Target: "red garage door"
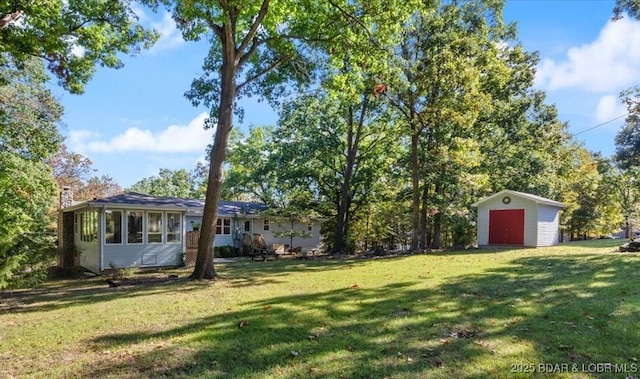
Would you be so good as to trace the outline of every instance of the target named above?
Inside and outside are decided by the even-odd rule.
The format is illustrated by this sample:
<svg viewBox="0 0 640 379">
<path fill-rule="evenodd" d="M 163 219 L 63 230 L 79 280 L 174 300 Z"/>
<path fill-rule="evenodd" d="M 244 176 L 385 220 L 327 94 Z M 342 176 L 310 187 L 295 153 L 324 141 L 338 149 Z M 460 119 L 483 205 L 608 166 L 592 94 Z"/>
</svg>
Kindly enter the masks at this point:
<svg viewBox="0 0 640 379">
<path fill-rule="evenodd" d="M 514 209 L 512 210 L 490 210 L 489 217 L 489 244 L 502 245 L 524 245 L 524 209 Z"/>
</svg>

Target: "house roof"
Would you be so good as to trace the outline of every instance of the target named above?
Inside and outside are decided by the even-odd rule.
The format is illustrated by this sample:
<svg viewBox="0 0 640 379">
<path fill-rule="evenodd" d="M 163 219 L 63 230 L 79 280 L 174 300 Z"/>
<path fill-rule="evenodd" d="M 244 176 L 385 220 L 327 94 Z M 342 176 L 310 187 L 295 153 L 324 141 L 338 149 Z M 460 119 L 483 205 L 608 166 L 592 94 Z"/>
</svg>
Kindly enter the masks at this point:
<svg viewBox="0 0 640 379">
<path fill-rule="evenodd" d="M 202 215 L 204 204 L 203 200 L 168 197 L 157 197 L 134 192 L 127 192 L 117 195 L 83 202 L 64 209 L 65 212 L 87 207 L 122 207 L 131 206 L 139 208 L 158 209 L 185 210 L 189 215 Z M 244 202 L 218 201 L 218 214 L 222 215 L 245 214 L 256 214 L 269 208 L 264 204 Z"/>
<path fill-rule="evenodd" d="M 538 204 L 542 204 L 556 207 L 560 208 L 564 208 L 565 206 L 563 203 L 532 194 L 526 193 L 510 190 L 503 190 L 495 194 L 484 198 L 479 200 L 471 205 L 473 207 L 477 207 L 481 204 L 501 196 L 509 195 L 524 198 L 530 200 Z"/>
</svg>

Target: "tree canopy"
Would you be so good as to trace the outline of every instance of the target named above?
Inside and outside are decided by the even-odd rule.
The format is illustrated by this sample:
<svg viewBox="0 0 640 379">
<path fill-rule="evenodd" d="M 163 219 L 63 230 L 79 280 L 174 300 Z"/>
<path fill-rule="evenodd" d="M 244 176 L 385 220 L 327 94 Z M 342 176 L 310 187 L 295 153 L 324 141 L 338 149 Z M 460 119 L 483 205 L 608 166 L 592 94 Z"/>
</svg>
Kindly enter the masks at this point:
<svg viewBox="0 0 640 379">
<path fill-rule="evenodd" d="M 46 238 L 46 228 L 50 223 L 48 212 L 57 192 L 55 182 L 45 161 L 58 150 L 62 139 L 56 128 L 62 114 L 62 109 L 45 85 L 46 77 L 41 64 L 36 58 L 14 65 L 12 58 L 4 55 L 5 62 L 10 63 L 0 66 L 0 97 L 0 290 L 10 284 L 31 283 L 42 279 L 52 251 L 52 241 Z"/>
<path fill-rule="evenodd" d="M 48 69 L 58 80 L 63 87 L 73 93 L 82 93 L 85 85 L 91 78 L 97 65 L 113 68 L 123 67 L 117 53 L 137 53 L 140 49 L 150 47 L 157 38 L 157 33 L 144 28 L 137 22 L 138 18 L 132 9 L 130 0 L 96 1 L 75 0 L 63 1 L 52 0 L 36 1 L 0 1 L 0 52 L 7 54 L 0 59 L 2 66 L 10 56 L 13 63 L 19 65 L 35 57 L 45 61 Z"/>
<path fill-rule="evenodd" d="M 217 218 L 217 206 L 222 190 L 223 167 L 234 113 L 240 111 L 234 107 L 237 99 L 242 96 L 258 95 L 274 100 L 286 89 L 282 84 L 310 81 L 313 77 L 315 63 L 330 55 L 332 46 L 346 46 L 350 43 L 378 34 L 382 36 L 390 31 L 397 31 L 402 27 L 398 21 L 418 5 L 410 1 L 377 1 L 356 2 L 352 1 L 264 0 L 247 1 L 242 3 L 224 0 L 218 3 L 188 0 L 163 2 L 171 9 L 175 19 L 185 38 L 189 40 L 207 39 L 210 45 L 210 51 L 203 64 L 204 75 L 194 80 L 187 97 L 196 105 L 203 104 L 211 109 L 210 127 L 215 122 L 216 131 L 209 161 L 208 181 L 201 236 L 196 264 L 192 277 L 197 279 L 214 278 L 216 274 L 213 265 L 212 247 L 215 236 L 215 222 Z"/>
</svg>

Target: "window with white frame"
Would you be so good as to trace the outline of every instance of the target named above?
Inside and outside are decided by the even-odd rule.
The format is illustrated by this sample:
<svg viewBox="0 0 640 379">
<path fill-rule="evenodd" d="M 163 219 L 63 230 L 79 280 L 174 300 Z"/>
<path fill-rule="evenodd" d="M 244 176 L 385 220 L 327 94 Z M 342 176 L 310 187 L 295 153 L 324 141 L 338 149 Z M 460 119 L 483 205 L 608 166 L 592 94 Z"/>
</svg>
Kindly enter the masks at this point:
<svg viewBox="0 0 640 379">
<path fill-rule="evenodd" d="M 246 220 L 244 223 L 244 231 L 247 232 L 251 232 L 251 222 L 250 220 Z"/>
<path fill-rule="evenodd" d="M 270 229 L 269 219 L 264 219 L 263 224 L 263 230 L 265 231 L 269 231 Z"/>
<path fill-rule="evenodd" d="M 147 243 L 162 243 L 162 236 L 163 232 L 162 227 L 162 212 L 147 212 Z"/>
<path fill-rule="evenodd" d="M 127 244 L 139 244 L 143 243 L 143 211 L 127 211 Z"/>
<path fill-rule="evenodd" d="M 216 234 L 219 235 L 230 235 L 231 233 L 231 219 L 229 218 L 218 218 L 216 225 Z"/>
<path fill-rule="evenodd" d="M 308 223 L 307 226 L 307 230 L 309 231 L 313 231 L 313 223 Z"/>
<path fill-rule="evenodd" d="M 122 244 L 122 211 L 116 210 L 105 210 L 105 244 Z"/>
<path fill-rule="evenodd" d="M 166 228 L 167 242 L 172 243 L 177 243 L 181 242 L 182 228 L 182 222 L 180 213 L 167 212 L 166 216 L 167 216 Z"/>
</svg>

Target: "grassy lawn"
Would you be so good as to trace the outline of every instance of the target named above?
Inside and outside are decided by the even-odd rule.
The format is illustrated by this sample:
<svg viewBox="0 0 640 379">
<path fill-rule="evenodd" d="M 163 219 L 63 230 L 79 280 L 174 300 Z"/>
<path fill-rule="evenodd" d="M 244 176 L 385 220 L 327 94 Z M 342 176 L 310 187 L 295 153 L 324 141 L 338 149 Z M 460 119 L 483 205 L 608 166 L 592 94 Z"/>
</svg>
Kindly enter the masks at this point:
<svg viewBox="0 0 640 379">
<path fill-rule="evenodd" d="M 613 378 L 640 377 L 640 271 L 640 253 L 612 253 L 621 241 L 604 240 L 565 244 L 554 248 L 456 252 L 377 259 L 240 262 L 217 266 L 223 278 L 211 283 L 195 283 L 185 279 L 191 270 L 175 270 L 181 279 L 157 283 L 108 288 L 103 278 L 52 281 L 37 290 L 0 293 L 0 377 L 77 377 L 136 378 L 159 377 L 241 378 L 507 378 L 520 377 Z"/>
</svg>

